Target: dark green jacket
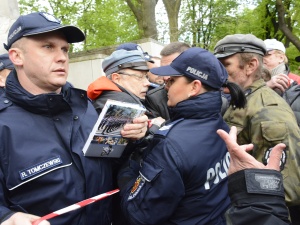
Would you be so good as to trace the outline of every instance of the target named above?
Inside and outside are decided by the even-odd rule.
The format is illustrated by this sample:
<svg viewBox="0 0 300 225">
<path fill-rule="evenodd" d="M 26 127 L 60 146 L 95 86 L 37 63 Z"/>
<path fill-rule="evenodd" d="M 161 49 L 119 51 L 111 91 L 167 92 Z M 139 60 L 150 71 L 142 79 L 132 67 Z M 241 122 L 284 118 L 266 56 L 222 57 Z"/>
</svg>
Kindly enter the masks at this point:
<svg viewBox="0 0 300 225">
<path fill-rule="evenodd" d="M 268 155 L 271 149 L 278 143 L 283 143 L 287 145 L 282 158 L 282 165 L 283 169 L 282 174 L 284 179 L 285 197 L 288 206 L 295 205 L 300 205 L 300 171 L 299 167 L 300 163 L 300 131 L 294 114 L 292 110 L 285 100 L 277 94 L 273 90 L 266 86 L 264 81 L 261 79 L 255 82 L 245 90 L 247 97 L 247 106 L 243 109 L 235 109 L 231 106 L 226 112 L 224 118 L 229 126 L 236 126 L 238 130 L 238 134 L 237 141 L 239 145 L 243 144 L 254 143 L 254 148 L 251 154 L 258 160 L 264 162 L 268 159 Z"/>
</svg>

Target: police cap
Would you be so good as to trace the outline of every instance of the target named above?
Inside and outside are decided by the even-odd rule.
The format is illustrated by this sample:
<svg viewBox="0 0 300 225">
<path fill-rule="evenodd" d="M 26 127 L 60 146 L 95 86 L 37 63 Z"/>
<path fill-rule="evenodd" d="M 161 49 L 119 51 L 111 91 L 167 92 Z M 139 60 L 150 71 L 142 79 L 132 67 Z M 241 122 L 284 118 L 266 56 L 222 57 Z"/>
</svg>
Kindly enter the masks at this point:
<svg viewBox="0 0 300 225">
<path fill-rule="evenodd" d="M 21 15 L 12 25 L 8 33 L 7 44 L 4 44 L 4 48 L 7 50 L 11 49 L 12 44 L 18 40 L 23 37 L 46 33 L 54 31 L 59 30 L 64 34 L 68 42 L 69 43 L 82 42 L 85 38 L 84 33 L 78 28 L 74 26 L 70 25 L 65 25 L 67 26 L 62 25 L 60 21 L 52 15 L 45 12 L 36 12 L 25 15 Z"/>
<path fill-rule="evenodd" d="M 133 50 L 129 51 L 122 49 L 114 51 L 110 56 L 109 56 L 104 59 L 102 65 L 103 70 L 107 76 L 122 69 L 128 68 L 131 69 L 137 70 L 148 71 L 149 70 L 145 59 L 142 52 L 137 50 Z"/>
</svg>

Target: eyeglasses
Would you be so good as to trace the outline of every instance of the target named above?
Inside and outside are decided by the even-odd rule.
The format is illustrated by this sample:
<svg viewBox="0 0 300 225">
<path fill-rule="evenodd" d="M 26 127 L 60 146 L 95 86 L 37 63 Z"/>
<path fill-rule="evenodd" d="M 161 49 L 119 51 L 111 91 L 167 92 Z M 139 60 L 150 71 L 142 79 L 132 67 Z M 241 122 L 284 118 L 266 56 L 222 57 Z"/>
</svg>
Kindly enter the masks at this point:
<svg viewBox="0 0 300 225">
<path fill-rule="evenodd" d="M 118 74 L 131 76 L 135 77 L 140 81 L 145 80 L 143 79 L 149 80 L 149 78 L 147 74 L 148 73 L 142 74 L 131 74 L 123 72 L 118 72 Z"/>
</svg>

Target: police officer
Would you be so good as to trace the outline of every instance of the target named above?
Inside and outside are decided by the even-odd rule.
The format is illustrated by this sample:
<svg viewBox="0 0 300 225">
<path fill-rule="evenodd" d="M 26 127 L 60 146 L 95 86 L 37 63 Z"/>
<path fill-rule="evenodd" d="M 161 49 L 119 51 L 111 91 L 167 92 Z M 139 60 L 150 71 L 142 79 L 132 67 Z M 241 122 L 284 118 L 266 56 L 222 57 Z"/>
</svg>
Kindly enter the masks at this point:
<svg viewBox="0 0 300 225">
<path fill-rule="evenodd" d="M 118 180 L 121 189 L 122 207 L 124 213 L 132 224 L 210 224 L 221 225 L 226 224 L 224 214 L 230 203 L 227 191 L 227 172 L 229 164 L 229 154 L 223 141 L 216 133 L 217 129 L 229 130 L 220 113 L 222 105 L 221 92 L 221 87 L 236 88 L 232 93 L 232 101 L 236 103 L 238 107 L 243 107 L 245 103 L 245 98 L 241 89 L 226 80 L 228 76 L 226 70 L 213 54 L 201 48 L 189 48 L 178 56 L 170 65 L 151 69 L 152 73 L 161 76 L 169 76 L 168 104 L 171 120 L 155 134 L 153 140 L 148 147 L 144 158 L 141 164 L 131 160 L 128 167 L 126 167 L 119 173 Z"/>
<path fill-rule="evenodd" d="M 75 26 L 64 26 L 53 16 L 44 12 L 36 12 L 20 16 L 10 28 L 5 46 L 11 60 L 16 68 L 7 76 L 5 91 L 0 97 L 0 138 L 1 142 L 0 153 L 0 224 L 19 225 L 29 225 L 38 218 L 54 211 L 112 189 L 112 173 L 111 162 L 105 159 L 88 157 L 83 156 L 82 149 L 98 118 L 98 114 L 87 97 L 86 91 L 74 88 L 67 82 L 69 57 L 68 52 L 70 47 L 69 43 L 82 42 L 85 38 L 83 32 Z M 103 201 L 68 214 L 51 219 L 51 225 L 71 224 L 76 225 L 88 224 L 99 225 L 111 225 L 111 199 L 109 198 Z M 147 116 L 139 118 L 136 124 L 128 124 L 121 132 L 123 137 L 138 139 L 145 135 Z M 44 221 L 40 224 L 50 224 Z"/>
<path fill-rule="evenodd" d="M 0 95 L 4 90 L 5 84 L 7 76 L 9 75 L 10 71 L 14 69 L 14 68 L 13 64 L 9 58 L 8 54 L 6 53 L 1 55 L 0 56 Z"/>
<path fill-rule="evenodd" d="M 229 81 L 235 82 L 242 87 L 247 98 L 247 104 L 245 108 L 241 109 L 231 106 L 226 112 L 224 116 L 226 123 L 230 126 L 234 125 L 237 126 L 238 132 L 237 141 L 239 145 L 253 143 L 254 147 L 251 153 L 257 160 L 267 163 L 270 153 L 275 145 L 279 143 L 284 143 L 286 147 L 283 152 L 281 162 L 282 173 L 284 178 L 285 198 L 288 206 L 300 206 L 300 190 L 299 186 L 300 174 L 299 166 L 300 152 L 300 132 L 294 115 L 292 110 L 284 100 L 265 84 L 261 77 L 263 66 L 263 57 L 266 53 L 266 47 L 264 42 L 260 39 L 250 34 L 235 34 L 233 35 L 228 35 L 218 42 L 214 49 L 214 54 L 223 64 L 226 68 L 229 75 Z"/>
</svg>

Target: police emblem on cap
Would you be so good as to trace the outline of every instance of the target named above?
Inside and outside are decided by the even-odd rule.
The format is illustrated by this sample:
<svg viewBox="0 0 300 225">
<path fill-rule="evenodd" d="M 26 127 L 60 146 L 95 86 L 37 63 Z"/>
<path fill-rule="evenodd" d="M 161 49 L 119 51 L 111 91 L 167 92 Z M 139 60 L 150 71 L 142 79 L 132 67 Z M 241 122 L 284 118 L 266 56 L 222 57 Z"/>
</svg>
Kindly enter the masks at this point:
<svg viewBox="0 0 300 225">
<path fill-rule="evenodd" d="M 286 149 L 284 149 L 282 153 L 282 155 L 280 161 L 280 170 L 281 172 L 284 168 L 286 161 L 287 156 L 286 153 Z M 263 164 L 266 165 L 268 164 L 269 160 L 270 154 L 273 148 L 269 148 L 271 149 L 268 149 L 265 153 L 263 157 Z"/>
<path fill-rule="evenodd" d="M 22 27 L 20 26 L 12 32 L 9 36 L 8 39 L 9 41 L 17 34 L 22 30 Z"/>
<path fill-rule="evenodd" d="M 51 22 L 59 23 L 60 25 L 61 21 L 56 18 L 52 15 L 44 12 L 43 12 L 39 14 L 41 15 L 46 19 Z"/>
</svg>

